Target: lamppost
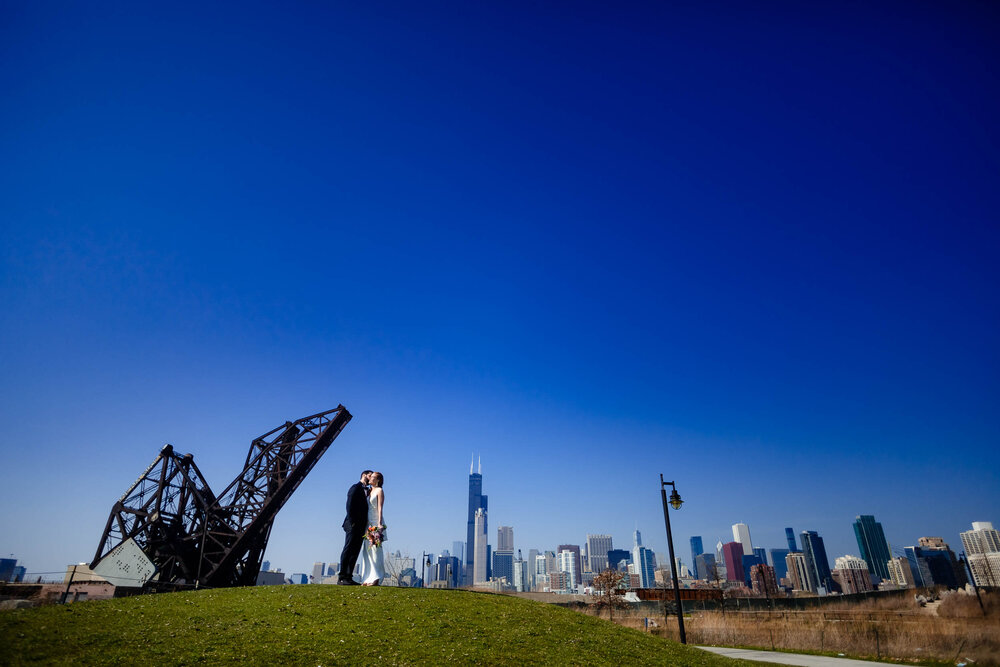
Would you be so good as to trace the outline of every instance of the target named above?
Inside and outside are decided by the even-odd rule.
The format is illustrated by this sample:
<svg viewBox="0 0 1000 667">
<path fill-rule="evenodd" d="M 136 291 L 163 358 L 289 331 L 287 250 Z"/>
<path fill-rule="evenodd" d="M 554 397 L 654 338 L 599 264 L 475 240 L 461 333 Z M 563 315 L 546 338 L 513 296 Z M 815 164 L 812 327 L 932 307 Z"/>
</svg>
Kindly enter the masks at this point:
<svg viewBox="0 0 1000 667">
<path fill-rule="evenodd" d="M 422 552 L 422 559 L 421 566 L 422 564 L 421 579 L 421 587 L 426 587 L 426 582 L 425 578 L 426 572 L 426 568 L 432 565 L 430 558 L 431 554 L 425 553 L 427 552 Z"/>
<path fill-rule="evenodd" d="M 674 481 L 665 482 L 661 472 L 661 495 L 667 536 L 670 561 L 679 629 L 680 642 L 686 645 L 686 638 L 683 620 L 683 612 L 679 590 L 676 561 L 674 554 L 669 516 L 668 503 L 665 486 L 669 484 L 673 488 L 669 501 L 669 505 L 678 511 L 682 505 L 683 501 L 676 490 Z"/>
</svg>

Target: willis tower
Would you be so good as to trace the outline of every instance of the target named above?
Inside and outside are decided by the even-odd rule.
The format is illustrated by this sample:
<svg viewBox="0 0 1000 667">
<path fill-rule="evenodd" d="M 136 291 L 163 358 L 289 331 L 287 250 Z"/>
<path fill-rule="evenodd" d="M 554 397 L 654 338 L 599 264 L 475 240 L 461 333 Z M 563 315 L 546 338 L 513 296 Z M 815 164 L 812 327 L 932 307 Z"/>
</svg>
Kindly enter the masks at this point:
<svg viewBox="0 0 1000 667">
<path fill-rule="evenodd" d="M 482 509 L 487 512 L 488 497 L 482 494 L 481 458 L 480 458 L 478 474 L 472 470 L 474 461 L 470 463 L 468 516 L 467 539 L 465 551 L 465 573 L 466 585 L 471 585 L 474 571 L 475 543 L 475 519 L 477 510 Z"/>
</svg>

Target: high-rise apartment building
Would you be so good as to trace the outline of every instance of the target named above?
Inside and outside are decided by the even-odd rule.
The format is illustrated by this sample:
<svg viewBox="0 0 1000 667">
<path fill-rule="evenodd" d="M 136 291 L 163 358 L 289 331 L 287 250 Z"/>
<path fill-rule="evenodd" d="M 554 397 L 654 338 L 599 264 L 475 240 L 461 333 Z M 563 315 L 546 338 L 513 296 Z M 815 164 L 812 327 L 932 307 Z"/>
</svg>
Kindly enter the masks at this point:
<svg viewBox="0 0 1000 667">
<path fill-rule="evenodd" d="M 595 535 L 587 534 L 587 553 L 590 571 L 596 573 L 602 572 L 609 567 L 607 553 L 613 549 L 611 536 L 601 534 Z"/>
<path fill-rule="evenodd" d="M 743 549 L 744 555 L 753 555 L 754 552 L 752 544 L 748 525 L 743 523 L 737 523 L 732 526 L 733 537 L 734 541 L 740 543 Z"/>
<path fill-rule="evenodd" d="M 754 593 L 760 596 L 768 596 L 772 597 L 776 595 L 778 591 L 778 586 L 774 568 L 766 564 L 756 564 L 751 567 L 750 572 L 750 576 L 751 586 Z"/>
<path fill-rule="evenodd" d="M 518 558 L 513 561 L 513 587 L 516 592 L 524 592 L 530 590 L 530 586 L 529 569 L 527 561 Z"/>
<path fill-rule="evenodd" d="M 497 544 L 496 551 L 509 551 L 513 552 L 514 548 L 514 542 L 513 527 L 509 526 L 499 526 L 498 529 Z"/>
<path fill-rule="evenodd" d="M 906 557 L 897 557 L 890 559 L 887 563 L 887 568 L 890 576 L 890 580 L 895 584 L 903 588 L 912 588 L 916 585 L 909 561 Z"/>
<path fill-rule="evenodd" d="M 475 512 L 474 523 L 473 550 L 474 558 L 470 568 L 473 573 L 473 585 L 478 585 L 487 583 L 489 578 L 488 568 L 487 537 L 487 513 L 485 509 L 480 508 Z"/>
<path fill-rule="evenodd" d="M 698 569 L 698 556 L 704 553 L 702 536 L 694 536 L 690 538 L 691 556 L 692 567 L 694 568 L 694 578 L 704 578 L 705 574 Z"/>
<path fill-rule="evenodd" d="M 1000 532 L 994 529 L 992 522 L 972 522 L 972 530 L 961 533 L 961 538 L 975 585 L 979 587 L 986 586 L 996 587 L 1000 586 Z"/>
<path fill-rule="evenodd" d="M 574 576 L 574 584 L 582 584 L 582 567 L 580 549 L 579 545 L 559 545 L 557 550 L 560 554 L 563 550 L 567 550 L 573 553 L 575 561 Z"/>
<path fill-rule="evenodd" d="M 791 581 L 792 586 L 794 590 L 802 591 L 815 592 L 816 588 L 815 582 L 810 574 L 809 568 L 807 565 L 805 555 L 801 552 L 790 552 L 786 558 L 786 564 L 788 572 L 788 577 Z"/>
<path fill-rule="evenodd" d="M 888 562 L 891 557 L 889 547 L 881 524 L 875 520 L 874 515 L 858 515 L 854 524 L 854 530 L 861 556 L 867 564 L 870 573 L 883 580 L 889 579 Z"/>
<path fill-rule="evenodd" d="M 847 594 L 866 592 L 874 590 L 867 561 L 849 554 L 836 559 L 832 575 L 839 585 L 842 593 Z M 885 569 L 888 575 L 888 568 Z"/>
<path fill-rule="evenodd" d="M 800 536 L 802 543 L 802 550 L 805 557 L 807 566 L 816 585 L 816 591 L 822 594 L 827 594 L 835 591 L 834 584 L 823 540 L 816 531 L 803 531 Z"/>
<path fill-rule="evenodd" d="M 532 583 L 532 589 L 540 588 L 540 582 L 547 576 L 548 572 L 546 564 L 546 558 L 544 554 L 536 554 L 534 561 L 532 561 L 533 567 L 533 571 L 531 575 Z"/>
<path fill-rule="evenodd" d="M 574 586 L 572 582 L 573 578 L 571 573 L 557 570 L 547 574 L 550 590 L 554 592 L 571 590 Z"/>
<path fill-rule="evenodd" d="M 325 562 L 315 562 L 313 566 L 311 576 L 310 578 L 312 583 L 316 583 L 317 584 L 321 583 L 325 576 Z"/>
<path fill-rule="evenodd" d="M 558 568 L 560 572 L 566 573 L 569 583 L 566 588 L 573 588 L 580 573 L 577 568 L 580 561 L 579 555 L 579 551 L 573 551 L 569 549 L 560 548 L 558 556 Z"/>
</svg>

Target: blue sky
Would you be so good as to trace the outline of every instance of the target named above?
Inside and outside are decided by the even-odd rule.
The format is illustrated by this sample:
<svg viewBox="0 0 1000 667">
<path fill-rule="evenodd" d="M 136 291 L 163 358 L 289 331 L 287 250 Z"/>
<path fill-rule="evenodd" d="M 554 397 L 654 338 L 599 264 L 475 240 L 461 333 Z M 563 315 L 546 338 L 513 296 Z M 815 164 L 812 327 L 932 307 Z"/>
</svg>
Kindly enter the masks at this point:
<svg viewBox="0 0 1000 667">
<path fill-rule="evenodd" d="M 287 571 L 306 571 L 314 560 L 337 560 L 345 490 L 365 466 L 385 473 L 390 548 L 437 551 L 464 537 L 468 462 L 482 454 L 491 525 L 514 525 L 516 547 L 546 549 L 602 532 L 627 545 L 637 524 L 654 550 L 665 550 L 657 474 L 675 478 L 687 504 L 672 519 L 681 555 L 694 533 L 713 545 L 737 520 L 749 523 L 756 545 L 781 547 L 784 527 L 819 530 L 832 557 L 857 552 L 850 524 L 858 513 L 875 513 L 895 547 L 935 534 L 954 544 L 974 519 L 1000 521 L 998 482 L 998 151 L 997 9 L 989 4 L 667 5 L 450 4 L 135 6 L 5 2 L 0 7 L 0 275 L 0 413 L 8 433 L 0 444 L 0 550 L 40 573 L 91 559 L 112 504 L 166 442 L 191 453 L 216 491 L 235 477 L 251 439 L 286 421 L 343 403 L 356 417 L 276 519 L 267 558 Z"/>
</svg>

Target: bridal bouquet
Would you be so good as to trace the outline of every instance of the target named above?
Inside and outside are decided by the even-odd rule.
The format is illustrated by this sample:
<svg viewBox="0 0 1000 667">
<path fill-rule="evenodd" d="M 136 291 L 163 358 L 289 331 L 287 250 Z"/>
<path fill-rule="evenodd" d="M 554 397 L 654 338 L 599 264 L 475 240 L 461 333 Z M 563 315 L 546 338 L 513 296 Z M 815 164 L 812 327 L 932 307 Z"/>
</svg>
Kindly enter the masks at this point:
<svg viewBox="0 0 1000 667">
<path fill-rule="evenodd" d="M 380 546 L 382 542 L 386 540 L 386 525 L 377 526 L 373 525 L 367 528 L 365 536 L 372 546 L 376 547 Z"/>
</svg>

